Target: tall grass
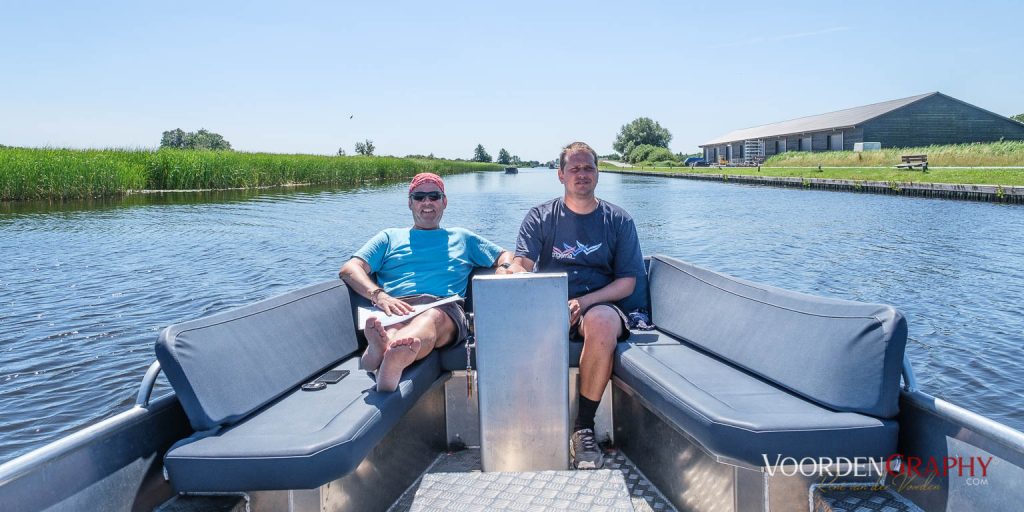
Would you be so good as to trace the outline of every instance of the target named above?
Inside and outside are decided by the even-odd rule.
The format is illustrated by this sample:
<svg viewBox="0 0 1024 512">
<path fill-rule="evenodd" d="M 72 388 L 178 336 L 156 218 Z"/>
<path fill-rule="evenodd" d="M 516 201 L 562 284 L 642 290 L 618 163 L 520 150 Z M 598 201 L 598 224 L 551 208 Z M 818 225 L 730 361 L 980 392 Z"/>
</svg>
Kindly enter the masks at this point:
<svg viewBox="0 0 1024 512">
<path fill-rule="evenodd" d="M 125 190 L 145 188 L 147 182 L 146 155 L 142 152 L 132 151 L 39 149 L 13 148 L 0 148 L 0 200 L 83 197 L 95 197 L 115 194 Z"/>
<path fill-rule="evenodd" d="M 0 148 L 0 200 L 71 199 L 110 196 L 141 189 L 174 190 L 242 188 L 297 184 L 357 184 L 372 181 L 408 178 L 420 172 L 447 174 L 501 169 L 500 165 L 438 160 L 351 156 L 345 157 L 293 154 L 250 153 L 226 151 L 177 150 L 96 150 Z"/>
<path fill-rule="evenodd" d="M 930 166 L 969 167 L 1005 167 L 1024 166 L 1024 141 L 1004 141 L 1000 142 L 946 145 L 938 145 L 910 148 L 893 148 L 857 153 L 850 151 L 808 152 L 791 151 L 770 157 L 763 165 L 773 167 L 808 167 L 821 165 L 828 167 L 889 167 L 901 163 L 901 155 L 926 154 Z"/>
</svg>

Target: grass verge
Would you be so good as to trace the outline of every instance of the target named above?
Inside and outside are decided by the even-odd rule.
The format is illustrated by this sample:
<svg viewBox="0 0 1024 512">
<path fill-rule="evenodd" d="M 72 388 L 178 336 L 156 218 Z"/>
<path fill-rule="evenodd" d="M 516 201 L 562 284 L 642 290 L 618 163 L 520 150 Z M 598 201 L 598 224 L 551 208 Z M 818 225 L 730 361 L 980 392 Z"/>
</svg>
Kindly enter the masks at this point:
<svg viewBox="0 0 1024 512">
<path fill-rule="evenodd" d="M 944 145 L 908 148 L 893 148 L 857 153 L 849 151 L 809 152 L 791 151 L 769 157 L 763 165 L 773 167 L 816 167 L 820 165 L 826 167 L 859 167 L 894 166 L 900 163 L 902 155 L 926 154 L 930 167 L 1003 167 L 1024 166 L 1024 141 L 1001 141 L 1003 142 Z"/>
<path fill-rule="evenodd" d="M 811 168 L 761 167 L 760 172 L 754 167 L 732 167 L 716 168 L 712 167 L 686 168 L 622 168 L 609 166 L 601 169 L 606 170 L 630 170 L 671 174 L 720 174 L 777 177 L 789 177 L 835 179 L 859 181 L 875 181 L 907 183 L 981 184 L 1011 186 L 1024 186 L 1024 169 L 975 169 L 965 168 L 943 169 L 930 169 L 927 173 L 917 170 L 913 171 L 888 168 L 876 168 L 823 167 L 821 172 Z"/>
<path fill-rule="evenodd" d="M 111 196 L 142 189 L 170 190 L 245 188 L 298 184 L 354 184 L 372 181 L 408 178 L 420 172 L 447 174 L 503 169 L 501 165 L 431 159 L 409 159 L 389 157 L 346 157 L 292 154 L 251 153 L 228 151 L 178 150 L 128 150 L 116 149 L 94 150 L 15 148 L 0 148 L 0 200 L 75 199 Z"/>
</svg>

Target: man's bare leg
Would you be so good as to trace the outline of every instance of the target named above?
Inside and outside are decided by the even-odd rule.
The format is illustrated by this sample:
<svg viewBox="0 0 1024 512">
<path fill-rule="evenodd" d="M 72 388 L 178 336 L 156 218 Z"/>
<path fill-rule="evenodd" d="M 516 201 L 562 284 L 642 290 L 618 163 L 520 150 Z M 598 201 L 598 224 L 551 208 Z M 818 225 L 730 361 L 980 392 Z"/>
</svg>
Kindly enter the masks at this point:
<svg viewBox="0 0 1024 512">
<path fill-rule="evenodd" d="M 456 332 L 455 324 L 448 315 L 438 309 L 430 309 L 417 316 L 396 330 L 389 330 L 388 335 L 392 339 L 384 353 L 377 374 L 377 391 L 388 392 L 395 390 L 400 380 L 402 371 L 415 361 L 424 358 L 435 348 L 446 345 L 452 341 Z M 410 348 L 414 348 L 415 354 L 410 354 Z"/>
<path fill-rule="evenodd" d="M 570 450 L 574 467 L 578 469 L 600 469 L 603 465 L 603 456 L 597 444 L 595 432 L 595 416 L 612 371 L 613 357 L 618 336 L 621 331 L 621 319 L 613 308 L 601 305 L 593 308 L 586 313 L 581 322 L 580 333 L 584 338 L 584 345 L 580 361 L 580 387 L 577 417 L 570 440 Z"/>
<path fill-rule="evenodd" d="M 612 373 L 615 347 L 622 328 L 621 319 L 615 311 L 609 307 L 603 306 L 596 306 L 587 312 L 582 321 L 580 332 L 584 339 L 584 345 L 579 364 L 580 378 L 580 394 L 590 400 L 600 401 Z"/>
<path fill-rule="evenodd" d="M 380 367 L 384 353 L 387 349 L 390 339 L 388 333 L 383 327 L 379 319 L 372 317 L 368 318 L 364 327 L 364 334 L 369 344 L 361 357 L 360 366 L 363 370 L 370 371 L 375 371 Z"/>
<path fill-rule="evenodd" d="M 376 376 L 377 392 L 392 392 L 396 390 L 401 378 L 402 371 L 416 360 L 422 345 L 420 338 L 398 338 L 389 344 L 389 348 L 385 351 L 383 359 Z"/>
</svg>

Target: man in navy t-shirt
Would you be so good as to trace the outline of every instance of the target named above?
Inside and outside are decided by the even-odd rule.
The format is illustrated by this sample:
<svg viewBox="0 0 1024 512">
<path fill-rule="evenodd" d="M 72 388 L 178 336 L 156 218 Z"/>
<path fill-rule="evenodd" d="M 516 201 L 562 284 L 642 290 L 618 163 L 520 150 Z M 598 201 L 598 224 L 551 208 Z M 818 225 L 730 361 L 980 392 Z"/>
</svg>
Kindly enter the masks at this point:
<svg viewBox="0 0 1024 512">
<path fill-rule="evenodd" d="M 412 227 L 385 229 L 365 243 L 340 270 L 339 276 L 355 292 L 368 299 L 385 315 L 403 315 L 413 312 L 413 305 L 431 303 L 442 297 L 454 295 L 464 296 L 470 273 L 476 267 L 510 266 L 512 255 L 498 246 L 468 230 L 460 228 L 440 228 L 440 222 L 447 202 L 442 179 L 433 173 L 420 173 L 410 182 L 408 206 L 412 213 L 414 223 Z M 384 328 L 378 318 L 371 316 L 363 327 L 369 345 L 361 358 L 362 369 L 376 372 L 377 392 L 391 392 L 397 388 L 403 370 L 415 361 L 424 358 L 434 349 L 464 339 L 468 332 L 468 322 L 460 300 L 432 308 L 407 321 Z"/>
<path fill-rule="evenodd" d="M 579 469 L 601 468 L 602 461 L 593 430 L 596 411 L 611 374 L 616 343 L 629 337 L 627 318 L 615 303 L 629 296 L 633 292 L 638 277 L 645 272 L 642 256 L 634 221 L 622 208 L 595 197 L 598 174 L 596 152 L 585 143 L 575 142 L 564 148 L 560 156 L 559 180 L 564 186 L 564 196 L 534 207 L 527 215 L 520 228 L 513 265 L 499 273 L 529 272 L 535 270 L 543 272 L 564 272 L 568 275 L 569 311 L 572 336 L 582 337 L 584 346 L 580 361 L 580 390 L 577 421 L 569 444 L 574 466 Z"/>
</svg>

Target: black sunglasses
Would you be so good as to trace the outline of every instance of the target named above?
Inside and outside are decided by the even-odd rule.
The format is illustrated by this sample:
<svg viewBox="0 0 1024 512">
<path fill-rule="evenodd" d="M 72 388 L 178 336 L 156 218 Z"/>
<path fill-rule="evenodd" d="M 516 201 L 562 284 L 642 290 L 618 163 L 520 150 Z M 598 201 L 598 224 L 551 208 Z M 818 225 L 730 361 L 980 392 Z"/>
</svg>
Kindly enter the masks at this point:
<svg viewBox="0 0 1024 512">
<path fill-rule="evenodd" d="M 443 198 L 444 194 L 438 191 L 434 191 L 430 192 L 414 192 L 410 194 L 410 198 L 415 201 L 420 202 L 426 199 L 433 201 L 439 201 Z"/>
</svg>

